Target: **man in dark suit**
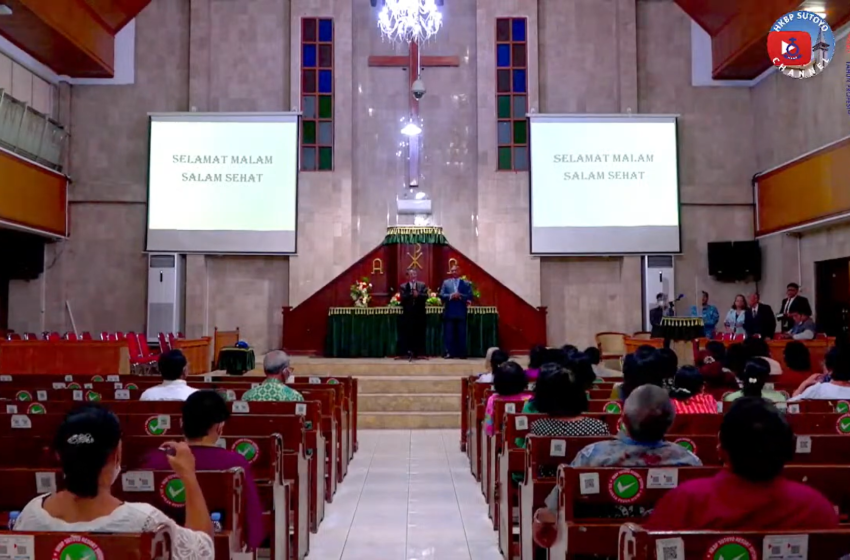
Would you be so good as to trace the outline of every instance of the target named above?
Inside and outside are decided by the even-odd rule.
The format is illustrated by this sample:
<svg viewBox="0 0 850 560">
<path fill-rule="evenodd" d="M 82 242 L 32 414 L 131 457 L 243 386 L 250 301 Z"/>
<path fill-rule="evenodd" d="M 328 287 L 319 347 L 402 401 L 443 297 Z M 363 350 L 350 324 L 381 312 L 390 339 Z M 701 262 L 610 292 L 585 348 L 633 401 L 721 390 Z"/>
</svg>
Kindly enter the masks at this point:
<svg viewBox="0 0 850 560">
<path fill-rule="evenodd" d="M 467 313 L 467 305 L 472 299 L 472 292 L 470 284 L 460 278 L 460 270 L 457 265 L 453 265 L 450 270 L 450 278 L 444 280 L 440 292 L 440 297 L 443 302 L 444 357 L 465 359 L 467 354 L 466 337 Z"/>
<path fill-rule="evenodd" d="M 787 285 L 786 296 L 780 307 L 780 312 L 776 317 L 781 320 L 781 328 L 782 332 L 787 333 L 793 328 L 795 323 L 791 313 L 799 313 L 808 317 L 812 317 L 812 310 L 809 302 L 806 297 L 799 295 L 799 285 L 792 282 Z"/>
<path fill-rule="evenodd" d="M 426 324 L 426 303 L 428 296 L 427 286 L 417 279 L 418 274 L 416 268 L 408 268 L 407 273 L 407 281 L 401 286 L 400 293 L 401 304 L 403 311 L 400 321 L 400 351 L 399 355 L 406 356 L 411 360 L 424 356 L 425 352 Z"/>
<path fill-rule="evenodd" d="M 772 309 L 769 305 L 760 303 L 760 297 L 758 292 L 754 292 L 749 299 L 749 307 L 745 313 L 745 319 L 744 326 L 747 336 L 759 335 L 763 338 L 773 338 L 776 330 L 776 318 Z"/>
</svg>

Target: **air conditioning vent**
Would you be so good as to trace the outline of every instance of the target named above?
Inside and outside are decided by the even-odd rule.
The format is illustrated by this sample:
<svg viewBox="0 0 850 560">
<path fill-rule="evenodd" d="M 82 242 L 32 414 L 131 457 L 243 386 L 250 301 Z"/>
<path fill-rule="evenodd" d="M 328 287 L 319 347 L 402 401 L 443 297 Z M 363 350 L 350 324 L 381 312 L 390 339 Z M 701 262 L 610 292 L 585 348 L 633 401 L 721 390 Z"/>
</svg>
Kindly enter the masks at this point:
<svg viewBox="0 0 850 560">
<path fill-rule="evenodd" d="M 673 268 L 673 255 L 650 255 L 645 258 L 647 258 L 647 268 L 651 269 L 662 268 Z"/>
</svg>

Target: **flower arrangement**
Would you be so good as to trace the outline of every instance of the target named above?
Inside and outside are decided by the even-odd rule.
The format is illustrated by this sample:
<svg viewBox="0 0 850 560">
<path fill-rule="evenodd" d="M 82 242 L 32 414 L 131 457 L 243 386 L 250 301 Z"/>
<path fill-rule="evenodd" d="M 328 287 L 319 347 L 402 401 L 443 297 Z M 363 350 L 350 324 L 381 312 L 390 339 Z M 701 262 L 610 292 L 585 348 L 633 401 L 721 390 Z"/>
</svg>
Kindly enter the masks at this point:
<svg viewBox="0 0 850 560">
<path fill-rule="evenodd" d="M 437 293 L 432 291 L 428 293 L 428 298 L 426 301 L 426 306 L 435 306 L 437 307 L 442 306 L 442 302 Z"/>
<path fill-rule="evenodd" d="M 469 284 L 471 292 L 472 292 L 473 300 L 477 300 L 481 298 L 481 294 L 475 283 L 468 278 L 465 274 L 461 279 Z"/>
<path fill-rule="evenodd" d="M 398 307 L 401 305 L 400 298 L 400 293 L 396 292 L 392 297 L 389 302 L 388 306 L 391 307 Z"/>
<path fill-rule="evenodd" d="M 360 280 L 351 285 L 350 292 L 355 307 L 368 307 L 369 302 L 371 299 L 370 291 L 373 287 L 368 278 L 364 277 Z"/>
</svg>

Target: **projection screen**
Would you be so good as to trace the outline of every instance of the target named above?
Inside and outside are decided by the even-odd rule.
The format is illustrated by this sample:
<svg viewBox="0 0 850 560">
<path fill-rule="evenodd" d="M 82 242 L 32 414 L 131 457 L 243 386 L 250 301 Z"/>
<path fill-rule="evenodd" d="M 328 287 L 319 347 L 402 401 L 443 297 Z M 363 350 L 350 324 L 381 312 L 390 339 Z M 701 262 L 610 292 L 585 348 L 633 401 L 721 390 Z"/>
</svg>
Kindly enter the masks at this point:
<svg viewBox="0 0 850 560">
<path fill-rule="evenodd" d="M 676 116 L 656 115 L 540 115 L 530 115 L 530 223 L 531 253 L 541 255 L 569 255 L 678 253 L 681 249 Z"/>
<path fill-rule="evenodd" d="M 292 254 L 296 251 L 298 152 L 298 113 L 158 113 L 149 115 L 149 141 L 147 251 L 190 253 Z"/>
</svg>

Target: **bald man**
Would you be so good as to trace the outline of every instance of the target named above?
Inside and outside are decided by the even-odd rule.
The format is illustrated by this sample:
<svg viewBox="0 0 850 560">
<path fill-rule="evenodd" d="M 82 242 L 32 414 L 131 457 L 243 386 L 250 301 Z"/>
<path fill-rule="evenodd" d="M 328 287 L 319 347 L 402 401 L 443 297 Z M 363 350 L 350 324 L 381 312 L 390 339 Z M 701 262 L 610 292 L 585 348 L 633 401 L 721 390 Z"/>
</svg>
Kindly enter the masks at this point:
<svg viewBox="0 0 850 560">
<path fill-rule="evenodd" d="M 242 397 L 242 401 L 304 401 L 303 396 L 285 384 L 291 375 L 290 357 L 282 351 L 276 350 L 268 353 L 263 360 L 263 366 L 266 378 L 262 384 L 247 391 Z"/>
</svg>

